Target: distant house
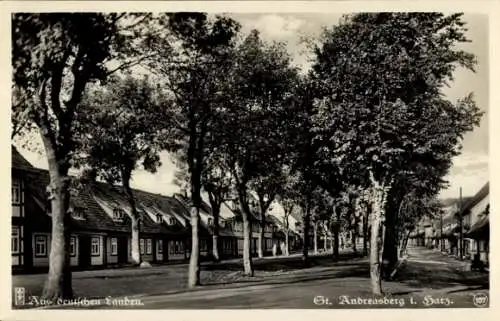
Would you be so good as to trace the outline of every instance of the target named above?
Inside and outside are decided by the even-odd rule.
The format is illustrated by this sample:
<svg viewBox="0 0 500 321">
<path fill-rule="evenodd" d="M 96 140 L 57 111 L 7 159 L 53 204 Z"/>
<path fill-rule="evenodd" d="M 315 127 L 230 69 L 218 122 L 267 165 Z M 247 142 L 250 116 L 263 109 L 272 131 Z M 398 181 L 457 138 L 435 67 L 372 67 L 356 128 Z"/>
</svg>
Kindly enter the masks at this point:
<svg viewBox="0 0 500 321">
<path fill-rule="evenodd" d="M 203 201 L 202 202 L 199 212 L 200 218 L 200 230 L 199 234 L 200 238 L 200 255 L 208 258 L 212 256 L 214 227 L 214 217 L 210 205 Z M 226 208 L 221 208 L 221 214 L 219 218 L 219 225 L 218 240 L 221 258 L 228 257 L 234 257 L 236 255 L 236 241 L 231 224 L 223 216 L 226 211 Z M 174 198 L 181 202 L 186 209 L 190 208 L 192 203 L 190 199 L 184 195 L 178 194 L 174 194 Z M 187 220 L 191 219 L 188 215 Z M 190 252 L 190 247 L 187 251 Z"/>
<path fill-rule="evenodd" d="M 469 201 L 463 204 L 462 211 L 457 214 L 463 218 L 464 233 L 465 243 L 464 248 L 467 254 L 473 259 L 476 254 L 480 260 L 489 265 L 489 239 L 490 235 L 489 220 L 490 209 L 489 190 L 489 183 L 486 183 Z"/>
</svg>

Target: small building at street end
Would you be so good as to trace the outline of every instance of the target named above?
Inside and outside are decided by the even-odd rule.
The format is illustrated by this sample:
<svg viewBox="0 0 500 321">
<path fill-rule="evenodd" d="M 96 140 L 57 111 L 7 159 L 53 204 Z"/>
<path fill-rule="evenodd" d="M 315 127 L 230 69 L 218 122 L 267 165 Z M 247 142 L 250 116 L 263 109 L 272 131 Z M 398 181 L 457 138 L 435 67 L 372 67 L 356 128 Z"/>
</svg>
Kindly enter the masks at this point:
<svg viewBox="0 0 500 321">
<path fill-rule="evenodd" d="M 70 243 L 70 259 L 72 270 L 82 270 L 111 267 L 130 266 L 132 262 L 131 251 L 131 209 L 121 188 L 106 183 L 94 182 L 72 187 L 71 192 L 69 213 Z M 27 273 L 48 270 L 51 246 L 51 197 L 49 188 L 49 171 L 33 167 L 12 145 L 11 188 L 12 215 L 11 220 L 11 252 L 13 273 Z M 140 218 L 139 231 L 139 244 L 141 260 L 156 264 L 183 262 L 190 258 L 191 230 L 189 208 L 190 204 L 185 196 L 179 195 L 167 196 L 133 189 Z M 221 212 L 228 213 L 225 218 L 220 216 L 219 225 L 219 246 L 221 258 L 230 257 L 238 257 L 241 253 L 242 228 L 237 216 L 225 207 Z M 202 260 L 212 259 L 212 247 L 214 219 L 209 205 L 204 203 L 200 213 L 200 255 Z M 272 219 L 266 225 L 266 249 L 270 249 L 272 245 L 281 241 L 284 237 Z"/>
<path fill-rule="evenodd" d="M 442 201 L 442 212 L 431 220 L 425 219 L 421 221 L 410 235 L 409 245 L 414 246 L 424 246 L 440 251 L 445 255 L 453 256 L 459 259 L 481 261 L 485 266 L 489 266 L 489 242 L 490 234 L 489 219 L 490 211 L 489 188 L 489 183 L 486 183 L 474 196 L 461 199 L 447 199 Z"/>
</svg>

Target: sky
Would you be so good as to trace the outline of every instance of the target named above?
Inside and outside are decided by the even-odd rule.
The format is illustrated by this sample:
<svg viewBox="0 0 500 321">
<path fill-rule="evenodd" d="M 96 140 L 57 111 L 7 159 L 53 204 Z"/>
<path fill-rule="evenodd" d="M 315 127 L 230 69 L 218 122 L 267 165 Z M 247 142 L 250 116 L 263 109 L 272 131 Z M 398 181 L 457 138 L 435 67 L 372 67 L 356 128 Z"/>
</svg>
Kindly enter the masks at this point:
<svg viewBox="0 0 500 321">
<path fill-rule="evenodd" d="M 468 14 L 463 17 L 468 27 L 468 38 L 473 42 L 462 45 L 463 49 L 476 55 L 478 62 L 476 73 L 460 69 L 455 72 L 455 79 L 450 88 L 443 90 L 452 102 L 474 91 L 477 104 L 485 113 L 479 127 L 465 136 L 461 155 L 454 159 L 452 169 L 446 178 L 450 183 L 450 187 L 440 194 L 441 198 L 458 197 L 461 186 L 464 196 L 472 196 L 489 180 L 488 157 L 489 131 L 488 125 L 489 113 L 488 71 L 489 67 L 488 54 L 488 16 L 479 14 Z M 241 24 L 243 33 L 255 28 L 259 30 L 264 39 L 286 42 L 295 64 L 303 68 L 307 68 L 309 64 L 309 56 L 306 45 L 302 41 L 303 37 L 315 37 L 319 35 L 323 27 L 338 23 L 341 15 L 332 13 L 324 14 L 315 13 L 279 14 L 267 13 L 263 14 L 232 14 L 231 16 Z M 173 183 L 175 168 L 168 153 L 164 151 L 161 155 L 162 166 L 154 175 L 140 170 L 135 172 L 131 185 L 135 188 L 167 195 L 180 191 L 178 187 Z M 41 147 L 37 152 L 24 149 L 15 144 L 23 155 L 36 167 L 47 168 L 47 163 Z M 41 146 L 39 137 L 32 137 L 34 145 Z"/>
</svg>

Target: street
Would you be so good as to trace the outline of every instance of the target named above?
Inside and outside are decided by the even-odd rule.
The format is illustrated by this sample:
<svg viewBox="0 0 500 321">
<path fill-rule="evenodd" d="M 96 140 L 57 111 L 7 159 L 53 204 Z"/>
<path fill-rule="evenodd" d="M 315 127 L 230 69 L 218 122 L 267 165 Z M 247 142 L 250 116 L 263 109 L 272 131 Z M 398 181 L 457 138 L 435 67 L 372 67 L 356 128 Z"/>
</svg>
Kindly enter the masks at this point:
<svg viewBox="0 0 500 321">
<path fill-rule="evenodd" d="M 314 308 L 370 308 L 453 307 L 474 307 L 472 293 L 487 292 L 488 286 L 488 276 L 468 271 L 463 263 L 423 248 L 411 250 L 408 264 L 394 282 L 384 282 L 383 287 L 386 292 L 396 299 L 393 304 L 346 304 L 346 298 L 372 298 L 369 283 L 367 261 L 340 264 L 329 269 L 311 271 L 305 275 L 298 275 L 284 282 L 277 281 L 255 286 L 243 286 L 238 288 L 210 290 L 183 294 L 149 296 L 142 299 L 146 308 L 153 309 L 169 308 L 216 309 L 243 308 L 299 308 L 303 309 Z"/>
<path fill-rule="evenodd" d="M 474 307 L 473 294 L 488 294 L 488 273 L 470 272 L 467 264 L 425 248 L 409 248 L 409 257 L 407 262 L 390 282 L 383 282 L 383 288 L 387 297 L 374 301 L 370 290 L 368 262 L 366 258 L 358 258 L 346 256 L 338 262 L 332 262 L 330 258 L 314 257 L 310 268 L 299 268 L 300 257 L 270 259 L 257 261 L 255 265 L 255 274 L 253 278 L 239 276 L 239 264 L 234 261 L 202 267 L 202 280 L 205 279 L 204 285 L 193 290 L 184 289 L 185 282 L 186 266 L 162 266 L 149 269 L 112 270 L 85 272 L 75 275 L 74 282 L 75 294 L 81 298 L 98 299 L 91 304 L 84 304 L 80 302 L 71 308 L 83 308 L 182 309 L 283 308 L 417 308 Z M 26 279 L 41 280 L 43 275 L 35 276 L 14 276 L 14 286 L 29 286 Z"/>
</svg>

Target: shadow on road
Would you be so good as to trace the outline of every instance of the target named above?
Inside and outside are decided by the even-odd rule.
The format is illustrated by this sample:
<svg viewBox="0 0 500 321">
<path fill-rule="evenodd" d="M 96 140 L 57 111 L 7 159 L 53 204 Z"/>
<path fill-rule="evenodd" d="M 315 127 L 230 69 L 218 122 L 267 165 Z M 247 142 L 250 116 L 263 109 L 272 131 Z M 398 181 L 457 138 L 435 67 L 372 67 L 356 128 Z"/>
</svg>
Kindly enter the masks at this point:
<svg viewBox="0 0 500 321">
<path fill-rule="evenodd" d="M 307 271 L 308 274 L 301 273 L 295 274 L 284 274 L 277 278 L 274 276 L 267 276 L 257 275 L 253 277 L 249 277 L 231 282 L 221 281 L 223 282 L 211 281 L 203 283 L 202 286 L 190 290 L 184 289 L 176 291 L 149 293 L 149 295 L 165 295 L 163 294 L 173 295 L 183 293 L 187 291 L 194 291 L 192 292 L 207 290 L 226 288 L 235 289 L 239 289 L 256 286 L 272 286 L 273 288 L 286 287 L 294 284 L 307 283 L 337 279 L 341 279 L 346 281 L 350 278 L 363 279 L 369 280 L 369 265 L 365 262 L 336 262 L 321 260 L 314 260 L 317 267 L 332 267 L 336 266 L 341 267 L 350 267 L 347 269 L 338 269 L 334 270 L 328 269 L 322 270 L 320 269 Z M 291 268 L 292 265 L 287 265 L 287 268 Z M 241 271 L 241 266 L 238 270 Z"/>
<path fill-rule="evenodd" d="M 403 269 L 397 273 L 393 281 L 402 283 L 415 288 L 424 288 L 443 289 L 458 286 L 464 286 L 474 288 L 474 290 L 483 289 L 489 289 L 489 274 L 480 272 L 470 271 L 463 263 L 444 257 L 439 253 L 431 252 L 427 250 L 421 250 L 413 256 L 417 259 L 413 261 L 410 259 Z M 442 262 L 444 264 L 426 264 L 425 259 L 430 260 L 434 260 Z M 422 262 L 418 259 L 422 258 Z"/>
<path fill-rule="evenodd" d="M 356 259 L 361 260 L 360 255 L 353 253 L 347 253 L 340 255 L 340 256 L 338 261 L 334 261 L 331 256 L 326 256 L 310 257 L 308 266 L 305 265 L 300 257 L 280 258 L 275 259 L 255 260 L 252 263 L 253 267 L 255 271 L 285 271 L 298 270 L 316 267 L 320 267 L 343 266 L 352 264 L 356 264 Z M 243 271 L 242 259 L 238 262 L 227 262 L 207 264 L 201 267 L 202 270 L 207 271 L 221 270 L 230 271 Z"/>
</svg>

